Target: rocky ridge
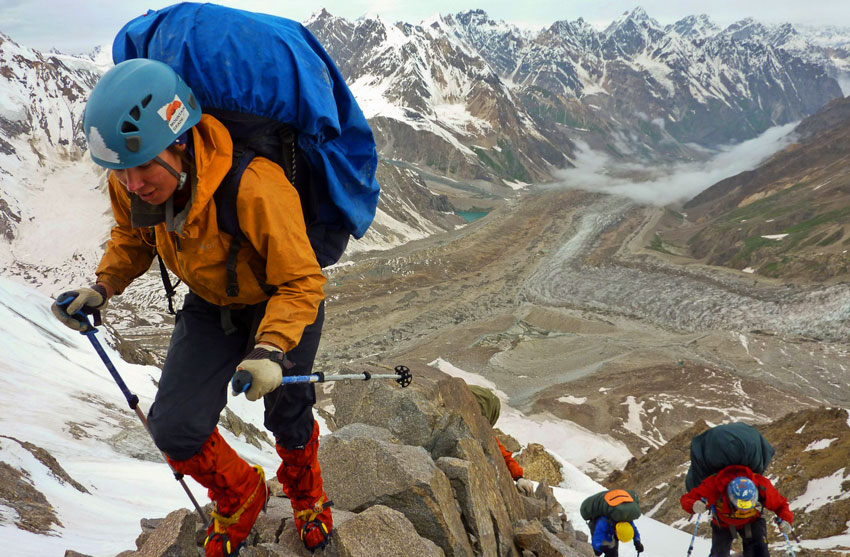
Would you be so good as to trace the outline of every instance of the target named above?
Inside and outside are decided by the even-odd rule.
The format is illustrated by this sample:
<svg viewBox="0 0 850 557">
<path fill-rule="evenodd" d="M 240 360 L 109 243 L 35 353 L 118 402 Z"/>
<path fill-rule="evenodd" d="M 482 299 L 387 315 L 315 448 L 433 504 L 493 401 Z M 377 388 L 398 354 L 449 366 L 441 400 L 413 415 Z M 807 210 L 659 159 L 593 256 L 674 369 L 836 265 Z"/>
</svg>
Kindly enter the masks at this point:
<svg viewBox="0 0 850 557">
<path fill-rule="evenodd" d="M 425 555 L 430 556 L 589 556 L 591 552 L 583 534 L 576 534 L 544 479 L 530 498 L 519 494 L 505 466 L 490 427 L 464 382 L 426 369 L 414 369 L 414 382 L 407 390 L 380 381 L 335 384 L 332 394 L 334 431 L 322 437 L 319 454 L 326 490 L 334 505 L 335 529 L 331 544 L 313 555 L 360 557 Z M 195 514 L 184 508 L 161 518 L 144 520 L 136 549 L 119 553 L 120 557 L 151 557 L 201 555 L 204 532 Z M 239 553 L 245 557 L 308 556 L 295 533 L 289 505 L 275 479 L 268 482 L 273 492 L 266 513 L 262 514 L 246 548 Z"/>
</svg>

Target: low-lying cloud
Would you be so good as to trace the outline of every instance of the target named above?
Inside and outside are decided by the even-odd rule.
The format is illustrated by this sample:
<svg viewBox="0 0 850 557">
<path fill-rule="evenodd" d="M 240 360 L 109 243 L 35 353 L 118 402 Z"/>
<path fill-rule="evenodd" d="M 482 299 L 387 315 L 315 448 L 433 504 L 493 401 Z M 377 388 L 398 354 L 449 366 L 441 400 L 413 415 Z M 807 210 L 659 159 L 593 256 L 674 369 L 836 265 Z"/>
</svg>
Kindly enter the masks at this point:
<svg viewBox="0 0 850 557">
<path fill-rule="evenodd" d="M 685 202 L 719 181 L 744 171 L 753 169 L 773 154 L 789 145 L 793 139 L 792 131 L 797 122 L 771 128 L 758 137 L 738 144 L 717 149 L 717 153 L 707 161 L 655 167 L 618 163 L 604 153 L 592 150 L 582 142 L 578 141 L 575 162 L 576 168 L 559 171 L 556 176 L 561 187 L 601 192 L 626 197 L 642 203 L 662 206 Z M 652 176 L 642 181 L 622 178 L 615 175 Z"/>
</svg>

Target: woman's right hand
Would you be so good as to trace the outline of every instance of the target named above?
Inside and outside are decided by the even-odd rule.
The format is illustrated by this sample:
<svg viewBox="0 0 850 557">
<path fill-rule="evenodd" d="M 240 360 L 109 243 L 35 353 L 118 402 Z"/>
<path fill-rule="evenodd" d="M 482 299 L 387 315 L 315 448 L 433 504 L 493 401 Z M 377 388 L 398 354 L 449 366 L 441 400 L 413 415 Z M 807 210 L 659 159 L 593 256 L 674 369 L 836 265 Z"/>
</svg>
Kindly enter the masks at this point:
<svg viewBox="0 0 850 557">
<path fill-rule="evenodd" d="M 66 326 L 77 331 L 83 331 L 88 328 L 88 324 L 73 316 L 79 312 L 90 315 L 100 311 L 107 305 L 108 298 L 106 288 L 99 284 L 92 287 L 84 287 L 64 292 L 57 297 L 51 307 L 52 313 Z M 57 301 L 63 301 L 62 305 L 58 305 Z"/>
</svg>

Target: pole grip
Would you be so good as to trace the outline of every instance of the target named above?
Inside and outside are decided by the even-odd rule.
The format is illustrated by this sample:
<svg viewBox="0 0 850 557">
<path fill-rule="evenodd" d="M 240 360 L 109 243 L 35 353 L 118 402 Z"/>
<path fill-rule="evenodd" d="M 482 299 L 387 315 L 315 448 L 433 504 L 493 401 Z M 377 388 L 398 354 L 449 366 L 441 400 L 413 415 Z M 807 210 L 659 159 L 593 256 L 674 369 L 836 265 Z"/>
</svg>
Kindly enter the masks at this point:
<svg viewBox="0 0 850 557">
<path fill-rule="evenodd" d="M 246 391 L 250 388 L 253 378 L 249 371 L 242 369 L 236 371 L 231 381 L 231 385 L 234 395 L 237 395 Z"/>
<path fill-rule="evenodd" d="M 97 330 L 92 324 L 87 315 L 81 310 L 79 310 L 73 314 L 68 314 L 67 308 L 71 303 L 77 297 L 75 293 L 71 292 L 63 292 L 56 300 L 56 305 L 69 317 L 78 321 L 84 328 L 79 331 L 84 334 Z"/>
</svg>

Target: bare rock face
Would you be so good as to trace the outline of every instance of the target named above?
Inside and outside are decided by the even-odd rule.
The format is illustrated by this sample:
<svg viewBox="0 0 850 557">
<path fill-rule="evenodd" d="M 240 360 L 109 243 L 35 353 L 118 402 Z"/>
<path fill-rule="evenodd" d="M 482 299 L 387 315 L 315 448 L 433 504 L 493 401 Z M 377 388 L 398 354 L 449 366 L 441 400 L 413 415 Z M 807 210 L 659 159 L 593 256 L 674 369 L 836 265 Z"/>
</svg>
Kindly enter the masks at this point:
<svg viewBox="0 0 850 557">
<path fill-rule="evenodd" d="M 118 557 L 180 557 L 194 554 L 197 550 L 196 532 L 199 521 L 196 515 L 187 509 L 179 509 L 170 513 L 155 526 L 151 531 L 140 536 L 140 542 L 138 551 L 127 551 L 120 553 Z"/>
<path fill-rule="evenodd" d="M 341 508 L 357 512 L 378 504 L 398 510 L 410 519 L 419 534 L 435 542 L 449 555 L 473 555 L 472 549 L 467 538 L 450 483 L 423 448 L 393 443 L 389 437 L 389 432 L 384 433 L 371 426 L 351 424 L 326 437 L 320 445 L 319 456 L 329 497 Z"/>
<path fill-rule="evenodd" d="M 393 435 L 404 443 L 424 447 L 434 460 L 447 456 L 471 461 L 475 457 L 468 445 L 460 442 L 467 438 L 479 444 L 492 470 L 497 488 L 501 494 L 510 520 L 514 522 L 525 518 L 523 504 L 497 445 L 493 429 L 481 413 L 478 404 L 464 382 L 458 378 L 432 377 L 414 371 L 415 381 L 404 390 L 376 382 L 339 384 L 332 393 L 338 425 L 360 422 L 387 428 Z"/>
<path fill-rule="evenodd" d="M 471 448 L 471 454 L 480 453 L 474 460 L 465 460 L 460 458 L 442 457 L 436 463 L 450 479 L 458 501 L 477 554 L 490 555 L 516 555 L 516 549 L 511 540 L 502 538 L 501 533 L 510 531 L 512 527 L 500 492 L 493 481 L 493 476 L 487 468 L 481 446 Z"/>
<path fill-rule="evenodd" d="M 585 555 L 569 547 L 566 543 L 550 532 L 538 521 L 535 520 L 519 525 L 516 531 L 517 540 L 523 549 L 531 552 L 538 557 L 575 556 Z"/>
<path fill-rule="evenodd" d="M 522 448 L 521 444 L 512 436 L 503 432 L 498 428 L 494 428 L 494 433 L 496 437 L 509 452 L 515 453 L 521 450 Z"/>
<path fill-rule="evenodd" d="M 375 505 L 356 515 L 349 520 L 335 527 L 334 542 L 325 553 L 329 556 L 350 557 L 371 557 L 378 555 L 385 557 L 406 557 L 412 555 L 423 557 L 443 557 L 445 554 L 441 548 L 429 540 L 421 537 L 417 534 L 413 524 L 402 513 L 383 505 Z"/>
<path fill-rule="evenodd" d="M 534 443 L 530 443 L 521 453 L 514 455 L 515 460 L 523 467 L 524 477 L 538 482 L 545 480 L 552 485 L 558 485 L 564 480 L 563 475 L 561 470 L 561 466 L 554 457 L 549 454 L 542 445 Z"/>
</svg>

